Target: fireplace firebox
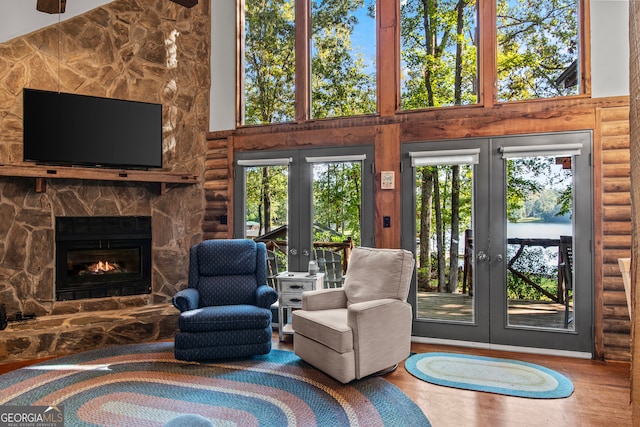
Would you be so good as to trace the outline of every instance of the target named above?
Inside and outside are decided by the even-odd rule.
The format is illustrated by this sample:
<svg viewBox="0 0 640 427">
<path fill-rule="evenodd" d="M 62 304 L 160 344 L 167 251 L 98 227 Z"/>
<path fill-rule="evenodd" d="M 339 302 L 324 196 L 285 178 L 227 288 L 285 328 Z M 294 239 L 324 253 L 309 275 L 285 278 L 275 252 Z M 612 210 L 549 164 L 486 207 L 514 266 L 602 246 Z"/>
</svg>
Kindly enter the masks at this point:
<svg viewBox="0 0 640 427">
<path fill-rule="evenodd" d="M 151 218 L 142 216 L 121 216 L 117 217 L 56 217 L 56 301 L 146 294 L 151 293 Z"/>
</svg>

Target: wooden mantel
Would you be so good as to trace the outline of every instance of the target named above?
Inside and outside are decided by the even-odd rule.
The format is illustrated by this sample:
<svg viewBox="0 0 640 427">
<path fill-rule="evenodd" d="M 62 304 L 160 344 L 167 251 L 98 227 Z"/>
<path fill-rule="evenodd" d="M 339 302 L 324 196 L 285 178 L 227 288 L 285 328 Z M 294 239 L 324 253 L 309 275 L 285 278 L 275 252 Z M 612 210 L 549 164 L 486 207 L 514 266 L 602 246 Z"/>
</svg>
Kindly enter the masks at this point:
<svg viewBox="0 0 640 427">
<path fill-rule="evenodd" d="M 138 170 L 60 166 L 28 165 L 0 165 L 0 176 L 15 177 L 27 177 L 36 179 L 36 192 L 46 192 L 46 179 L 69 179 L 92 180 L 115 181 L 145 182 L 160 183 L 160 194 L 166 193 L 166 184 L 196 184 L 198 181 L 198 177 L 187 173 L 147 170 Z"/>
</svg>

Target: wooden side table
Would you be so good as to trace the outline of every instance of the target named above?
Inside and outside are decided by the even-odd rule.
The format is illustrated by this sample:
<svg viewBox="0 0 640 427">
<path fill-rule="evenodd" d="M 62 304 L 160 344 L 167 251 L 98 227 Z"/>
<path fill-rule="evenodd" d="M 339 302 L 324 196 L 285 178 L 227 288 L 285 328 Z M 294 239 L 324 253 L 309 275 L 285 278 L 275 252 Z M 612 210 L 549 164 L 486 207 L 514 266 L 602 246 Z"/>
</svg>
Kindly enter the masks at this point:
<svg viewBox="0 0 640 427">
<path fill-rule="evenodd" d="M 279 338 L 281 342 L 286 334 L 293 334 L 293 330 L 289 322 L 290 311 L 294 308 L 302 308 L 302 293 L 309 290 L 322 289 L 323 287 L 324 274 L 321 273 L 311 276 L 306 272 L 282 272 L 277 277 L 277 290 L 279 298 L 278 310 L 279 332 Z"/>
</svg>

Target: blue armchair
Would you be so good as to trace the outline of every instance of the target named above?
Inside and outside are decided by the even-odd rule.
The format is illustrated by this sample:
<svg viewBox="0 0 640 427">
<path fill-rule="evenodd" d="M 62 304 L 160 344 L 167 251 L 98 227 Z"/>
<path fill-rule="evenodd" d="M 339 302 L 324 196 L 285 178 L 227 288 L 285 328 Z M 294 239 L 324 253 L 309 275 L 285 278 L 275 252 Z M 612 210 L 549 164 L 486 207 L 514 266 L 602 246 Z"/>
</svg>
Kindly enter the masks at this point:
<svg viewBox="0 0 640 427">
<path fill-rule="evenodd" d="M 181 312 L 178 323 L 179 330 L 175 338 L 174 354 L 177 359 L 191 361 L 203 361 L 216 359 L 242 357 L 269 353 L 271 349 L 272 329 L 272 316 L 270 307 L 277 299 L 277 293 L 266 284 L 266 248 L 264 244 L 242 239 L 232 240 L 207 240 L 191 247 L 188 286 L 174 295 L 173 304 Z"/>
</svg>

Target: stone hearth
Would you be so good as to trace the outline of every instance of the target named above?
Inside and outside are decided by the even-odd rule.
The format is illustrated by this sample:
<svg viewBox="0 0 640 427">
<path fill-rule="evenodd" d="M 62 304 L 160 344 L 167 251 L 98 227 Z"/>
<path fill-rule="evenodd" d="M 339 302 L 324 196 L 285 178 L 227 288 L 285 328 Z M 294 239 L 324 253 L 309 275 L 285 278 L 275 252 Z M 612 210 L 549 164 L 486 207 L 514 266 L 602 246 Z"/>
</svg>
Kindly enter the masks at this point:
<svg viewBox="0 0 640 427">
<path fill-rule="evenodd" d="M 176 334 L 179 311 L 169 304 L 156 304 L 118 309 L 46 316 L 30 320 L 10 322 L 5 330 L 1 331 L 3 339 L 0 343 L 0 360 L 4 363 L 54 356 L 60 356 L 100 347 L 170 339 Z"/>
</svg>

